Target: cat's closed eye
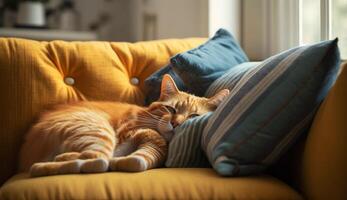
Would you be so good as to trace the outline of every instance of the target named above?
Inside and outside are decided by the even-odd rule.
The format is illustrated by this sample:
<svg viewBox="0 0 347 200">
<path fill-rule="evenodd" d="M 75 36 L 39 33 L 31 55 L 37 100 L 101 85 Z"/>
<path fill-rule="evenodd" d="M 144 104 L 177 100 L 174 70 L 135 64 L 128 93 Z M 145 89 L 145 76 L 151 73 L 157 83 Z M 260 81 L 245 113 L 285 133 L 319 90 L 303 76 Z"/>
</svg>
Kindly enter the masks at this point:
<svg viewBox="0 0 347 200">
<path fill-rule="evenodd" d="M 176 114 L 176 112 L 177 112 L 175 108 L 171 106 L 165 105 L 165 106 L 171 114 Z"/>
<path fill-rule="evenodd" d="M 201 115 L 195 113 L 193 114 L 191 114 L 187 117 L 189 118 L 193 118 Z"/>
</svg>

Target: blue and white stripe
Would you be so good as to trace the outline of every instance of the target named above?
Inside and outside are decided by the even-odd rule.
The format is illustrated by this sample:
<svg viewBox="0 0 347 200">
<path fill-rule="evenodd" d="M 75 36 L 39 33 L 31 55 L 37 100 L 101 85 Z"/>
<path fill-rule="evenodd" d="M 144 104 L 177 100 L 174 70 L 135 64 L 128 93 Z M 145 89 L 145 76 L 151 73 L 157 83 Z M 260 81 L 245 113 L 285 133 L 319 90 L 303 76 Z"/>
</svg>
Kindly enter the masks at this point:
<svg viewBox="0 0 347 200">
<path fill-rule="evenodd" d="M 237 122 L 245 113 L 251 106 L 252 104 L 258 100 L 260 95 L 267 91 L 269 86 L 279 77 L 284 73 L 296 58 L 302 54 L 308 47 L 297 49 L 280 62 L 277 66 L 273 67 L 271 64 L 271 59 L 265 62 L 253 69 L 248 72 L 245 76 L 235 87 L 232 91 L 230 95 L 223 105 L 219 106 L 214 115 L 208 124 L 204 132 L 203 137 L 203 141 L 206 141 L 207 137 L 210 137 L 207 147 L 206 152 L 211 155 L 214 147 L 219 143 L 223 136 L 227 134 L 232 127 L 236 125 Z M 227 116 L 220 117 L 219 112 L 224 110 L 226 107 L 230 107 L 230 103 L 233 103 L 232 99 L 239 95 L 243 96 L 242 97 L 228 114 Z M 216 120 L 221 120 L 221 122 L 216 130 L 210 131 L 213 123 L 215 125 Z M 266 75 L 260 80 L 255 75 L 261 71 L 266 71 Z M 241 89 L 248 86 L 249 84 L 253 84 L 251 89 L 246 91 L 248 93 L 240 93 Z M 258 79 L 257 81 L 250 80 L 254 78 Z"/>
<path fill-rule="evenodd" d="M 208 120 L 212 113 L 207 113 L 205 115 L 193 118 L 185 122 L 181 125 L 175 129 L 175 134 L 169 145 L 168 157 L 165 163 L 166 167 L 205 167 L 210 166 L 208 161 L 201 147 L 200 143 L 203 130 L 207 124 Z"/>
<path fill-rule="evenodd" d="M 201 144 L 211 164 L 221 175 L 240 175 L 263 170 L 265 166 L 272 164 L 283 154 L 298 136 L 306 130 L 312 119 L 319 104 L 324 98 L 336 77 L 338 67 L 339 53 L 335 40 L 288 50 L 275 56 L 271 57 L 260 64 L 255 64 L 242 67 L 236 66 L 223 76 L 215 81 L 206 92 L 206 96 L 211 96 L 223 88 L 227 88 L 231 90 L 229 97 L 220 105 L 210 118 L 203 132 Z"/>
</svg>

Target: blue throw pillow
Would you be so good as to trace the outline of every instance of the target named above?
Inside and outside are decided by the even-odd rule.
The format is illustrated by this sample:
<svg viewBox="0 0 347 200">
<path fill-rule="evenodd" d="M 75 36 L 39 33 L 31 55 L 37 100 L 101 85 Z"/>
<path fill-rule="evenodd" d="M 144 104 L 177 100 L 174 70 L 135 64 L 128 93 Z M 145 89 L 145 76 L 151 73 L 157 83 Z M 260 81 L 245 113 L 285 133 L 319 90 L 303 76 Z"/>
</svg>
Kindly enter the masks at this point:
<svg viewBox="0 0 347 200">
<path fill-rule="evenodd" d="M 248 61 L 248 58 L 233 36 L 225 29 L 219 29 L 211 39 L 204 44 L 196 48 L 186 52 L 178 54 L 172 58 L 170 61 L 174 70 L 181 78 L 186 85 L 189 92 L 202 97 L 212 82 L 224 74 L 229 69 L 241 63 Z"/>
<path fill-rule="evenodd" d="M 220 85 L 231 85 L 232 89 L 229 96 L 216 110 L 209 119 L 202 136 L 202 146 L 212 166 L 220 175 L 229 176 L 247 175 L 259 172 L 275 162 L 289 147 L 309 126 L 317 109 L 336 79 L 340 60 L 337 39 L 330 41 L 325 41 L 313 45 L 294 48 L 272 57 L 253 67 L 249 67 L 240 74 L 240 78 L 234 82 L 227 79 L 234 76 L 235 71 L 231 71 L 217 80 L 211 85 L 207 95 L 213 95 L 214 91 L 220 89 Z"/>
<path fill-rule="evenodd" d="M 146 98 L 146 103 L 149 104 L 159 98 L 160 88 L 161 82 L 163 75 L 167 73 L 171 75 L 179 89 L 199 96 L 203 96 L 209 85 L 227 71 L 227 70 L 236 65 L 248 61 L 248 59 L 246 55 L 232 35 L 226 30 L 220 28 L 213 37 L 203 44 L 198 47 L 183 53 L 178 54 L 171 58 L 170 64 L 154 73 L 144 81 L 149 95 Z"/>
</svg>

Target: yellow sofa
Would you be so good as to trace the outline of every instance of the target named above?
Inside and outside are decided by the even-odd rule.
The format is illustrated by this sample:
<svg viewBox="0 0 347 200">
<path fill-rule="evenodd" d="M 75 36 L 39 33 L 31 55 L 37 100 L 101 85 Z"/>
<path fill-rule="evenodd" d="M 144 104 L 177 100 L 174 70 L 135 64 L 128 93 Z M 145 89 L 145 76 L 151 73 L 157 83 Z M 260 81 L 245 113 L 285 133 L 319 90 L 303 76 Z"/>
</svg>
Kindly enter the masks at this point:
<svg viewBox="0 0 347 200">
<path fill-rule="evenodd" d="M 295 150 L 299 151 L 281 171 L 290 178 L 284 181 L 269 174 L 245 177 L 230 178 L 218 176 L 211 168 L 159 168 L 140 173 L 127 173 L 117 172 L 97 174 L 67 175 L 33 178 L 29 178 L 27 174 L 16 174 L 17 155 L 24 135 L 41 110 L 52 104 L 81 100 L 100 100 L 123 101 L 143 105 L 146 92 L 144 85 L 144 79 L 168 62 L 170 57 L 175 54 L 197 46 L 206 40 L 202 38 L 177 39 L 132 43 L 110 42 L 65 42 L 61 41 L 43 42 L 11 38 L 0 38 L 0 45 L 0 172 L 0 199 L 144 199 L 305 199 L 347 199 L 347 156 L 347 70 L 342 71 L 334 87 L 319 109 L 307 138 Z"/>
</svg>

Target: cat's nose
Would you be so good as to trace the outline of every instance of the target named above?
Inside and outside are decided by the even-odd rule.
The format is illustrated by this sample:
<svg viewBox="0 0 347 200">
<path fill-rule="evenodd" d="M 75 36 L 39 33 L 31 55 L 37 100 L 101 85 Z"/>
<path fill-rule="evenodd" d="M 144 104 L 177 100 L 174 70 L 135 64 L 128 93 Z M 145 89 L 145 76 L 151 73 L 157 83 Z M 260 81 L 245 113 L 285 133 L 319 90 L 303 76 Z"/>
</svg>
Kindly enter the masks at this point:
<svg viewBox="0 0 347 200">
<path fill-rule="evenodd" d="M 174 128 L 178 126 L 179 124 L 176 120 L 172 120 L 171 123 L 172 127 Z"/>
</svg>

